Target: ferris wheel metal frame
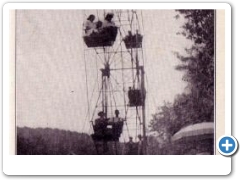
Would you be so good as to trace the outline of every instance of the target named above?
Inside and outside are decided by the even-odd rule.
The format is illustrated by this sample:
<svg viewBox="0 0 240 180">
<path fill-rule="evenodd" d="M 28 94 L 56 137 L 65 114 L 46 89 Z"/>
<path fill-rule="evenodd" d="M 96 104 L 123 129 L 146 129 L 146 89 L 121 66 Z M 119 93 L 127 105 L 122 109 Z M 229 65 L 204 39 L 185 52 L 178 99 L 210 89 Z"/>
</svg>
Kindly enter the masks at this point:
<svg viewBox="0 0 240 180">
<path fill-rule="evenodd" d="M 146 153 L 146 140 L 145 103 L 146 95 L 144 69 L 144 56 L 143 47 L 133 48 L 127 48 L 124 43 L 124 39 L 130 32 L 143 35 L 143 21 L 142 12 L 139 10 L 95 10 L 95 15 L 96 13 L 99 20 L 102 13 L 103 17 L 109 12 L 114 13 L 114 21 L 118 29 L 118 34 L 113 46 L 106 46 L 90 48 L 84 45 L 84 51 L 85 71 L 88 62 L 90 61 L 95 64 L 95 70 L 96 80 L 91 92 L 91 97 L 89 97 L 90 90 L 86 77 L 87 96 L 88 108 L 86 118 L 91 120 L 92 127 L 97 113 L 100 110 L 106 113 L 106 117 L 113 117 L 113 110 L 118 109 L 125 120 L 124 123 L 125 125 L 123 131 L 123 140 L 125 141 L 126 133 L 128 137 L 134 136 L 135 140 L 139 134 L 143 136 L 143 141 L 145 145 L 145 155 Z M 128 96 L 128 89 L 129 87 L 140 90 L 143 97 L 141 106 L 138 105 L 134 106 L 130 106 Z M 85 19 L 89 15 L 93 13 L 92 10 L 86 11 L 85 9 L 84 14 Z M 106 70 L 110 72 L 105 76 Z M 131 133 L 134 129 L 134 135 Z M 93 98 L 96 101 L 93 103 Z"/>
</svg>

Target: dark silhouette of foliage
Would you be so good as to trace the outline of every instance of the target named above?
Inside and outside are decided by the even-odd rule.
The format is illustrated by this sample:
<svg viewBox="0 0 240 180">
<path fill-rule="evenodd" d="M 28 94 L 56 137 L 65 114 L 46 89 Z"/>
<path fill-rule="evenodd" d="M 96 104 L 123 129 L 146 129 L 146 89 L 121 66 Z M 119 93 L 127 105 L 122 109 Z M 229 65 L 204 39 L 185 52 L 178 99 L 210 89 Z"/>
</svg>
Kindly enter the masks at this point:
<svg viewBox="0 0 240 180">
<path fill-rule="evenodd" d="M 22 127 L 24 128 L 17 127 L 17 154 L 20 155 L 97 155 L 96 148 L 92 139 L 90 135 L 84 133 L 80 133 L 63 130 L 46 128 L 34 128 Z M 125 143 L 117 143 L 117 152 L 114 148 L 115 142 L 108 142 L 108 152 L 104 154 L 112 155 L 116 155 L 115 154 L 119 155 L 123 154 Z M 100 146 L 98 150 L 101 150 L 103 144 L 100 141 Z"/>
<path fill-rule="evenodd" d="M 36 128 L 36 129 L 25 127 L 21 128 L 17 127 L 17 154 L 20 155 L 71 155 L 69 154 L 76 155 L 92 155 L 96 154 L 95 148 L 92 140 L 90 136 L 86 134 L 82 133 L 73 132 L 64 130 L 45 128 Z"/>
<path fill-rule="evenodd" d="M 171 136 L 185 126 L 192 124 L 203 122 L 214 122 L 214 10 L 177 10 L 178 14 L 176 17 L 177 20 L 181 15 L 185 18 L 185 22 L 182 27 L 183 31 L 177 34 L 182 35 L 193 42 L 192 48 L 186 49 L 187 56 L 183 56 L 177 52 L 176 54 L 181 63 L 181 64 L 176 67 L 177 70 L 184 71 L 183 81 L 187 82 L 186 92 L 182 94 L 177 95 L 173 103 L 165 103 L 165 105 L 159 108 L 157 112 L 154 114 L 150 124 L 150 129 L 153 131 L 157 131 L 161 137 L 161 135 L 167 137 L 166 143 L 168 143 Z"/>
</svg>

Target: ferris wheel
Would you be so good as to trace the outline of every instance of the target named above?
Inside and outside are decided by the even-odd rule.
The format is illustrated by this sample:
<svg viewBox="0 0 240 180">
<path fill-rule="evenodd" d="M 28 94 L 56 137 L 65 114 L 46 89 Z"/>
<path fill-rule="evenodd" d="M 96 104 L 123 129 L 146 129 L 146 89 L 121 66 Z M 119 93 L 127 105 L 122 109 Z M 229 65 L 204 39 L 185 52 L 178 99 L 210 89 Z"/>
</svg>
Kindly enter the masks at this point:
<svg viewBox="0 0 240 180">
<path fill-rule="evenodd" d="M 126 141 L 130 136 L 137 140 L 137 138 L 142 137 L 143 147 L 143 153 L 146 154 L 146 144 L 145 101 L 146 97 L 144 63 L 143 32 L 143 17 L 141 10 L 84 10 L 84 20 L 94 16 L 92 23 L 95 23 L 95 30 L 88 34 L 86 32 L 85 26 L 83 25 L 84 58 L 85 66 L 91 66 L 90 72 L 86 70 L 87 106 L 88 106 L 86 118 L 91 123 L 92 138 L 95 143 L 98 154 L 104 154 L 109 143 L 113 143 L 116 147 L 119 141 Z M 100 27 L 108 17 L 110 17 L 112 25 L 104 27 Z M 102 143 L 104 145 L 101 152 L 97 146 Z M 120 154 L 115 146 L 116 154 Z"/>
</svg>

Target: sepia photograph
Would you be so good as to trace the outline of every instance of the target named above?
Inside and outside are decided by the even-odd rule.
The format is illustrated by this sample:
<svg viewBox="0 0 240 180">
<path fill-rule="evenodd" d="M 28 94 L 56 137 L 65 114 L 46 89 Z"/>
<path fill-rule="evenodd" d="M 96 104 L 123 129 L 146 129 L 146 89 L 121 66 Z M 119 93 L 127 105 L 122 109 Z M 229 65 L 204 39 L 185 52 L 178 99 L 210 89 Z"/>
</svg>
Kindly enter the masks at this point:
<svg viewBox="0 0 240 180">
<path fill-rule="evenodd" d="M 215 91 L 216 87 L 216 10 L 211 9 L 88 9 L 17 9 L 14 14 L 15 22 L 15 128 L 15 155 L 22 155 L 215 155 L 216 117 Z"/>
</svg>

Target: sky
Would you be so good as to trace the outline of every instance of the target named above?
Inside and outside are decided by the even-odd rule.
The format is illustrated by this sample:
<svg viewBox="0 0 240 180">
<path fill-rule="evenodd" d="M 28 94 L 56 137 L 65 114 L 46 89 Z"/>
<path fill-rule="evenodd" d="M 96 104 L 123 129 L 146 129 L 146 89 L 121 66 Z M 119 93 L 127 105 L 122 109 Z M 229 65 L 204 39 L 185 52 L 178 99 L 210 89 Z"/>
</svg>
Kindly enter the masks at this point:
<svg viewBox="0 0 240 180">
<path fill-rule="evenodd" d="M 86 82 L 86 74 L 88 74 L 88 91 L 90 95 L 96 78 L 95 57 L 94 52 L 87 51 L 82 38 L 82 25 L 86 17 L 90 13 L 96 13 L 97 11 L 86 12 L 81 10 L 17 10 L 16 37 L 16 68 L 17 122 L 17 126 L 21 127 L 25 126 L 35 128 L 40 127 L 45 128 L 45 127 L 62 129 L 80 132 L 89 132 L 90 126 L 88 114 Z M 145 64 L 144 63 L 147 79 L 146 83 L 147 93 L 146 111 L 147 123 L 151 120 L 151 114 L 155 113 L 158 107 L 164 104 L 164 102 L 173 102 L 175 96 L 185 91 L 186 83 L 182 80 L 183 72 L 175 70 L 176 65 L 180 64 L 180 60 L 176 58 L 173 52 L 179 52 L 185 54 L 184 49 L 192 44 L 182 36 L 175 34 L 181 30 L 180 28 L 183 24 L 183 19 L 175 19 L 176 12 L 173 10 L 142 10 L 143 33 L 144 35 L 143 44 L 143 48 Z M 89 104 L 93 107 L 94 101 Z M 98 11 L 99 15 L 103 12 Z M 97 66 L 101 67 L 100 62 Z"/>
</svg>

